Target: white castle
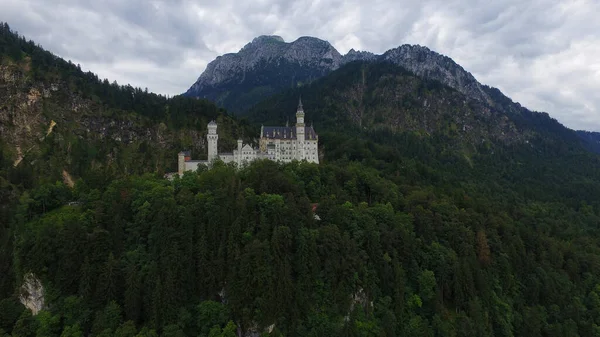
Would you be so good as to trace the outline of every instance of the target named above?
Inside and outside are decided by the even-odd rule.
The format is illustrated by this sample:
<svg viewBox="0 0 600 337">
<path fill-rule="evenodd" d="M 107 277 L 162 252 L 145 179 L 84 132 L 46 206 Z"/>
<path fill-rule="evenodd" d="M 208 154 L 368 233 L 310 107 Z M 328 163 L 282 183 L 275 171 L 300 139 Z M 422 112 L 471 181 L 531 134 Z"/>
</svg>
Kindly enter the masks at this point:
<svg viewBox="0 0 600 337">
<path fill-rule="evenodd" d="M 210 166 L 214 160 L 219 159 L 225 163 L 235 162 L 240 168 L 257 159 L 267 159 L 284 162 L 299 161 L 305 160 L 312 163 L 319 163 L 318 148 L 318 136 L 312 126 L 306 126 L 304 122 L 305 113 L 300 98 L 296 114 L 296 127 L 290 127 L 273 127 L 261 126 L 261 134 L 258 148 L 254 148 L 248 144 L 244 145 L 241 139 L 237 140 L 237 149 L 230 153 L 218 153 L 217 148 L 218 143 L 217 122 L 211 121 L 208 125 L 207 141 L 208 145 L 208 160 L 191 160 L 191 151 L 183 151 L 178 153 L 178 174 L 182 175 L 184 171 L 195 171 L 199 165 Z"/>
</svg>

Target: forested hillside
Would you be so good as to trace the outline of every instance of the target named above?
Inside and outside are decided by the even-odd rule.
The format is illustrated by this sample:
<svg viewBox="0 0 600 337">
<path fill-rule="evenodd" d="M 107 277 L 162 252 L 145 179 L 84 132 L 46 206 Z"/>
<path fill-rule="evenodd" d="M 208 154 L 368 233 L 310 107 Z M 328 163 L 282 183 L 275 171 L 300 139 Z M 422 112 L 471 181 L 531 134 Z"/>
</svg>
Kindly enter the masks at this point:
<svg viewBox="0 0 600 337">
<path fill-rule="evenodd" d="M 577 131 L 578 136 L 582 139 L 586 147 L 591 151 L 598 153 L 600 153 L 600 133 L 598 132 L 592 132 L 580 130 Z"/>
<path fill-rule="evenodd" d="M 2 97 L 2 129 L 0 272 L 0 336 L 224 336 L 249 335 L 294 336 L 597 336 L 600 332 L 600 158 L 586 151 L 570 132 L 545 115 L 502 114 L 434 81 L 424 81 L 395 66 L 352 64 L 309 86 L 267 99 L 252 111 L 253 126 L 234 120 L 208 102 L 176 98 L 170 99 L 133 89 L 140 105 L 132 105 L 130 89 L 102 82 L 16 36 L 4 24 L 1 37 L 2 67 L 18 75 L 13 82 L 0 78 Z M 207 120 L 217 117 L 232 139 L 258 131 L 259 124 L 284 123 L 292 114 L 301 93 L 306 114 L 318 133 L 322 164 L 257 162 L 241 170 L 218 162 L 212 169 L 188 174 L 170 181 L 163 178 L 172 150 L 193 143 L 193 131 L 200 140 Z M 23 282 L 34 285 L 38 279 L 43 287 L 43 305 L 36 315 L 20 303 Z M 100 132 L 107 124 L 120 120 L 133 121 L 135 140 L 124 141 L 121 131 Z M 31 133 L 13 121 L 22 116 L 42 116 Z M 101 115 L 99 127 L 79 134 L 76 125 Z M 32 88 L 51 94 L 27 105 Z M 16 147 L 31 148 L 15 167 Z M 154 128 L 161 128 L 164 139 L 152 134 Z M 75 99 L 85 102 L 79 110 L 72 105 Z M 52 91 L 52 83 L 64 83 L 59 90 Z M 57 125 L 48 133 L 51 119 Z"/>
<path fill-rule="evenodd" d="M 185 148 L 193 150 L 200 155 L 205 152 L 205 131 L 208 121 L 218 119 L 224 135 L 221 144 L 225 149 L 235 146 L 235 137 L 244 133 L 243 129 L 223 111 L 208 101 L 179 97 L 169 98 L 127 85 L 123 86 L 105 79 L 101 81 L 94 73 L 81 71 L 80 67 L 63 60 L 10 31 L 8 24 L 0 24 L 0 94 L 3 98 L 0 104 L 0 130 L 3 136 L 1 145 L 5 159 L 20 163 L 15 168 L 23 170 L 42 155 L 47 159 L 56 161 L 50 169 L 39 162 L 30 169 L 37 171 L 56 174 L 58 166 L 77 176 L 85 176 L 90 169 L 96 170 L 100 169 L 112 171 L 117 174 L 144 173 L 150 166 L 152 171 L 166 171 L 175 169 L 173 153 Z"/>
<path fill-rule="evenodd" d="M 224 111 L 208 101 L 179 97 L 169 98 L 129 86 L 123 86 L 100 79 L 91 72 L 84 73 L 79 67 L 58 57 L 11 31 L 7 23 L 0 23 L 0 141 L 1 183 L 3 187 L 1 206 L 8 206 L 21 191 L 47 182 L 64 181 L 71 185 L 77 177 L 102 187 L 110 178 L 136 173 L 154 172 L 162 173 L 176 170 L 176 153 L 182 149 L 191 149 L 198 158 L 205 154 L 205 142 L 206 124 L 212 119 L 218 120 L 223 133 L 220 144 L 226 150 L 234 147 L 236 137 L 250 133 L 244 131 L 247 127 L 230 118 Z M 9 222 L 4 215 L 2 221 Z"/>
</svg>

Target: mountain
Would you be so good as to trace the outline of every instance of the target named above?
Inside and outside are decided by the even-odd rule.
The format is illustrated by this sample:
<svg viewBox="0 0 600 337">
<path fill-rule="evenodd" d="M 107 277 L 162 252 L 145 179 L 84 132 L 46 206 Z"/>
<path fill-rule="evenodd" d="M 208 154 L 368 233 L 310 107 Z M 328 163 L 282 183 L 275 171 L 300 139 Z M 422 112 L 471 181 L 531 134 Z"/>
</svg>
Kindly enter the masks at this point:
<svg viewBox="0 0 600 337">
<path fill-rule="evenodd" d="M 537 131 L 557 133 L 571 141 L 585 142 L 587 149 L 600 153 L 594 142 L 588 143 L 589 137 L 579 137 L 546 114 L 529 110 L 507 97 L 497 89 L 480 83 L 467 71 L 450 58 L 419 45 L 403 45 L 379 55 L 368 52 L 351 50 L 345 55 L 341 56 L 328 42 L 310 37 L 303 37 L 291 43 L 286 43 L 278 36 L 260 36 L 237 53 L 227 54 L 212 61 L 196 83 L 186 92 L 187 96 L 207 98 L 241 115 L 247 114 L 251 107 L 274 94 L 287 89 L 303 87 L 349 63 L 355 62 L 390 63 L 405 69 L 424 80 L 438 82 L 461 93 L 470 100 L 479 102 L 482 114 L 493 113 L 511 120 L 514 125 L 524 129 L 535 127 L 540 122 L 546 123 L 546 128 Z M 391 114 L 397 107 L 388 107 Z M 303 52 L 297 53 L 300 48 Z"/>
<path fill-rule="evenodd" d="M 255 105 L 247 115 L 250 121 L 274 125 L 293 119 L 294 104 L 300 94 L 306 106 L 311 106 L 305 118 L 320 128 L 333 131 L 342 128 L 359 132 L 364 130 L 400 133 L 411 132 L 432 135 L 443 135 L 451 143 L 462 146 L 478 147 L 484 144 L 506 145 L 511 144 L 531 148 L 542 145 L 536 141 L 544 142 L 555 150 L 570 151 L 583 149 L 580 139 L 575 132 L 563 126 L 546 114 L 529 111 L 502 95 L 499 91 L 481 87 L 481 98 L 485 96 L 485 100 L 474 98 L 442 82 L 417 75 L 413 72 L 389 62 L 356 61 L 347 64 L 326 76 L 300 88 L 286 90 Z"/>
<path fill-rule="evenodd" d="M 0 336 L 366 336 L 596 336 L 600 325 L 600 158 L 584 149 L 578 136 L 545 114 L 525 110 L 494 89 L 482 87 L 492 102 L 469 96 L 468 77 L 449 83 L 424 77 L 390 62 L 363 61 L 364 52 L 322 77 L 262 100 L 241 120 L 207 101 L 180 97 L 170 98 L 101 80 L 18 36 L 4 23 L 0 27 L 0 309 Z M 260 123 L 280 123 L 292 116 L 301 93 L 308 121 L 314 124 L 324 156 L 321 163 L 257 161 L 242 169 L 216 162 L 214 167 L 167 180 L 162 173 L 175 167 L 175 153 L 185 146 L 202 153 L 206 121 L 217 118 L 225 147 L 241 135 L 257 135 Z M 433 68 L 423 68 L 429 75 L 441 72 Z M 450 86 L 461 82 L 468 91 Z"/>
<path fill-rule="evenodd" d="M 286 88 L 291 88 L 304 85 L 337 69 L 344 64 L 355 61 L 390 62 L 403 67 L 424 78 L 437 80 L 473 98 L 486 102 L 490 99 L 483 86 L 469 73 L 449 58 L 434 52 L 425 47 L 412 45 L 405 45 L 389 50 L 381 55 L 352 49 L 345 55 L 341 56 L 339 52 L 327 42 L 313 37 L 302 37 L 288 44 L 279 36 L 259 36 L 236 53 L 226 54 L 218 57 L 208 64 L 207 68 L 184 95 L 208 99 L 226 108 L 242 114 L 253 105 L 263 99 Z"/>
<path fill-rule="evenodd" d="M 342 58 L 335 48 L 325 41 L 310 37 L 302 37 L 291 43 L 284 42 L 282 38 L 277 36 L 260 36 L 245 46 L 237 53 L 225 54 L 210 62 L 205 70 L 198 79 L 185 94 L 187 96 L 205 98 L 229 110 L 240 111 L 266 97 L 283 89 L 307 83 L 328 73 L 339 66 Z"/>
</svg>

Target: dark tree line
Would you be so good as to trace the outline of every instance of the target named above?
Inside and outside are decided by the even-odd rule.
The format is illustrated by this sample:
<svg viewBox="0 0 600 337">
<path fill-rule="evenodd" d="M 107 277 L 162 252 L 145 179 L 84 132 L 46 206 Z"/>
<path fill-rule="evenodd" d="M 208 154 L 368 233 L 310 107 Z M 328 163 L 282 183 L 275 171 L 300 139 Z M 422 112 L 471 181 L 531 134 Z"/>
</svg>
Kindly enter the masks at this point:
<svg viewBox="0 0 600 337">
<path fill-rule="evenodd" d="M 243 331 L 275 326 L 272 333 L 285 335 L 422 336 L 523 335 L 540 336 L 595 335 L 600 319 L 598 301 L 599 253 L 595 232 L 599 218 L 597 207 L 576 210 L 563 203 L 530 200 L 507 208 L 483 194 L 454 187 L 452 191 L 430 186 L 401 186 L 358 163 L 317 165 L 296 163 L 282 165 L 262 160 L 240 171 L 221 163 L 209 171 L 187 174 L 171 182 L 151 175 L 134 176 L 113 181 L 104 189 L 90 189 L 80 184 L 72 191 L 60 183 L 43 185 L 22 198 L 15 217 L 18 222 L 14 252 L 19 276 L 32 271 L 42 280 L 49 294 L 47 310 L 33 318 L 10 298 L 1 306 L 9 319 L 2 329 L 27 336 L 26 330 L 47 332 L 49 336 L 75 330 L 96 335 L 127 335 L 123 331 L 206 336 L 239 326 Z M 318 202 L 318 221 L 310 209 L 312 202 Z M 80 205 L 65 205 L 71 199 L 81 200 Z"/>
</svg>

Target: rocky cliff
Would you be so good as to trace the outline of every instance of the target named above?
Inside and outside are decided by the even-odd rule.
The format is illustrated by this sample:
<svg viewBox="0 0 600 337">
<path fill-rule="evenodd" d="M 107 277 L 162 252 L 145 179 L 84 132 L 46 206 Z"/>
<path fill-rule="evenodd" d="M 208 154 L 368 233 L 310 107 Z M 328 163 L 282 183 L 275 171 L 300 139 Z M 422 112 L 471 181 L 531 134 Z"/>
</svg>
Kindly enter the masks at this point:
<svg viewBox="0 0 600 337">
<path fill-rule="evenodd" d="M 491 97 L 484 91 L 483 86 L 476 80 L 472 74 L 468 72 L 450 58 L 432 51 L 426 47 L 413 45 L 403 45 L 386 52 L 378 58 L 381 61 L 388 61 L 404 68 L 423 78 L 436 80 L 455 89 L 469 97 L 485 102 L 489 102 Z"/>
<path fill-rule="evenodd" d="M 40 280 L 32 273 L 29 273 L 24 276 L 22 285 L 20 289 L 19 299 L 23 305 L 31 311 L 33 315 L 37 315 L 39 311 L 45 308 L 45 291 L 43 286 Z"/>
</svg>

